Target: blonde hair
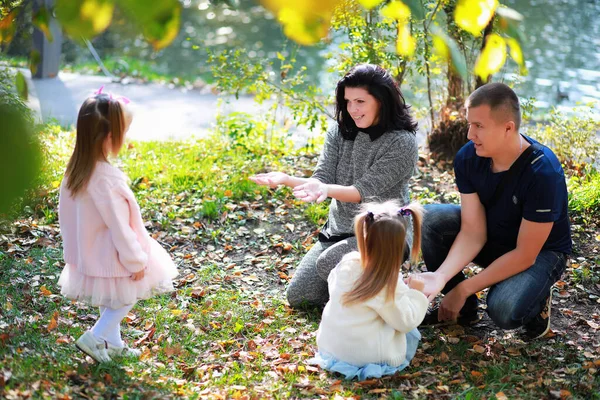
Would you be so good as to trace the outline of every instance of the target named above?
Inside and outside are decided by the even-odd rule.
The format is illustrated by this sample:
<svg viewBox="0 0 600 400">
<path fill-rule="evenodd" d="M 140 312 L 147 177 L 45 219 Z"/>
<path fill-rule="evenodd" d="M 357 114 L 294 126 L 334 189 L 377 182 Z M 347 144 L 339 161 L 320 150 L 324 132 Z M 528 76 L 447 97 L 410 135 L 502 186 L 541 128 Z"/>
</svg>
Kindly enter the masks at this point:
<svg viewBox="0 0 600 400">
<path fill-rule="evenodd" d="M 355 232 L 363 270 L 362 274 L 351 291 L 345 294 L 343 298 L 343 303 L 348 304 L 370 299 L 385 289 L 387 300 L 393 299 L 398 281 L 401 265 L 404 260 L 407 230 L 409 226 L 409 219 L 412 215 L 413 222 L 413 241 L 410 256 L 412 262 L 416 262 L 419 254 L 421 239 L 421 228 L 423 209 L 419 203 L 412 203 L 404 207 L 399 207 L 398 202 L 390 201 L 381 204 L 373 203 L 365 205 L 364 211 L 355 218 Z"/>
<path fill-rule="evenodd" d="M 79 111 L 77 122 L 76 142 L 74 151 L 67 165 L 65 175 L 67 179 L 67 187 L 74 196 L 86 187 L 97 161 L 106 159 L 103 146 L 106 138 L 111 134 L 111 152 L 116 155 L 123 145 L 125 133 L 133 116 L 125 107 L 123 103 L 106 94 L 98 94 L 85 100 Z"/>
</svg>

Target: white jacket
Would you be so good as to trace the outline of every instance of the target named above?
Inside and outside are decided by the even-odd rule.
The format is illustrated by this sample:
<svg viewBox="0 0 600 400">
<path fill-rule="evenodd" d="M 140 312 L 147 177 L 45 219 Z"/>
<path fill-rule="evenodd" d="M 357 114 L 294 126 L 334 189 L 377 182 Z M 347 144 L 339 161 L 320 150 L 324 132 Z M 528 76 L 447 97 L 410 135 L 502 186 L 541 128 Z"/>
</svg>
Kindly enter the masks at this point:
<svg viewBox="0 0 600 400">
<path fill-rule="evenodd" d="M 417 327 L 424 319 L 428 306 L 428 300 L 422 292 L 408 288 L 403 281 L 402 274 L 399 275 L 394 301 L 385 299 L 386 289 L 367 301 L 346 306 L 341 303 L 343 295 L 352 290 L 363 271 L 358 251 L 346 255 L 338 265 L 331 272 L 328 278 L 330 298 L 324 309 L 321 323 L 317 335 L 317 344 L 320 352 L 359 367 L 371 363 L 384 363 L 394 367 L 402 364 L 406 356 L 406 333 Z"/>
</svg>

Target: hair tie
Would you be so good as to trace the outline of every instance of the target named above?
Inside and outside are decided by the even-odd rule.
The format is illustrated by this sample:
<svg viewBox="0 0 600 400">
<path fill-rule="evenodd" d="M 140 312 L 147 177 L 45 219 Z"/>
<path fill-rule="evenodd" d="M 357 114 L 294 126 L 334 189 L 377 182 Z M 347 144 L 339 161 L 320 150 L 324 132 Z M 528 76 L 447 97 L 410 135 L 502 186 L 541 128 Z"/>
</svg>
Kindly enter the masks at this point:
<svg viewBox="0 0 600 400">
<path fill-rule="evenodd" d="M 365 216 L 366 221 L 370 223 L 371 222 L 374 220 L 374 213 L 370 211 L 369 210 L 366 214 L 366 218 Z"/>
<path fill-rule="evenodd" d="M 129 104 L 131 102 L 128 98 L 123 96 L 113 97 L 114 96 L 110 93 L 103 93 L 104 85 L 102 85 L 95 93 L 94 91 L 94 95 L 101 95 L 103 94 L 108 95 L 111 100 L 114 100 L 121 101 L 125 104 Z"/>
<path fill-rule="evenodd" d="M 400 208 L 397 213 L 400 216 L 407 216 L 413 213 L 412 212 L 409 208 L 406 208 L 402 207 L 404 208 Z"/>
</svg>

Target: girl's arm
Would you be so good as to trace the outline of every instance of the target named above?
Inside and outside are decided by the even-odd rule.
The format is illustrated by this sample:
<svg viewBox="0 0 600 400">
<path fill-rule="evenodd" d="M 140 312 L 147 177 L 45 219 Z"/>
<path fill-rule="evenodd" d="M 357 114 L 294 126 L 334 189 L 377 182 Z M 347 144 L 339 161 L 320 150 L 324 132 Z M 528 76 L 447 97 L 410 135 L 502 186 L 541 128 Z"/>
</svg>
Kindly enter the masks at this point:
<svg viewBox="0 0 600 400">
<path fill-rule="evenodd" d="M 104 222 L 108 228 L 114 245 L 117 251 L 120 263 L 130 272 L 135 273 L 143 270 L 147 264 L 148 260 L 148 256 L 142 247 L 135 232 L 130 225 L 131 214 L 129 201 L 123 193 L 119 189 L 118 185 L 113 185 L 104 178 L 94 182 L 93 186 L 89 190 L 92 198 Z"/>
<path fill-rule="evenodd" d="M 408 288 L 400 279 L 397 286 L 403 286 L 396 290 L 395 301 L 384 301 L 382 305 L 376 309 L 377 312 L 387 324 L 391 325 L 396 330 L 403 333 L 409 332 L 418 326 L 423 320 L 426 314 L 428 307 L 428 301 L 426 296 L 421 292 L 417 290 Z"/>
</svg>

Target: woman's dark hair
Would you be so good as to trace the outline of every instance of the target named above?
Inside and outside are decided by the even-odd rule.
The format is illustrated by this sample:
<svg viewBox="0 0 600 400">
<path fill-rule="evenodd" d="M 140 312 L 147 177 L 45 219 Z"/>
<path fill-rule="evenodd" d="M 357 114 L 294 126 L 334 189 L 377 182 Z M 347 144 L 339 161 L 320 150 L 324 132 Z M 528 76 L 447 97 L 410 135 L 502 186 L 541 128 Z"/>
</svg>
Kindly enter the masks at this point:
<svg viewBox="0 0 600 400">
<path fill-rule="evenodd" d="M 347 110 L 345 96 L 345 87 L 364 88 L 377 100 L 380 106 L 378 127 L 385 132 L 396 130 L 403 130 L 416 133 L 418 124 L 409 113 L 410 106 L 406 105 L 404 98 L 397 84 L 386 70 L 379 66 L 371 64 L 361 64 L 352 68 L 338 83 L 336 89 L 336 107 L 335 114 L 342 136 L 346 139 L 353 140 L 356 136 L 358 129 L 354 121 L 350 116 Z"/>
</svg>

